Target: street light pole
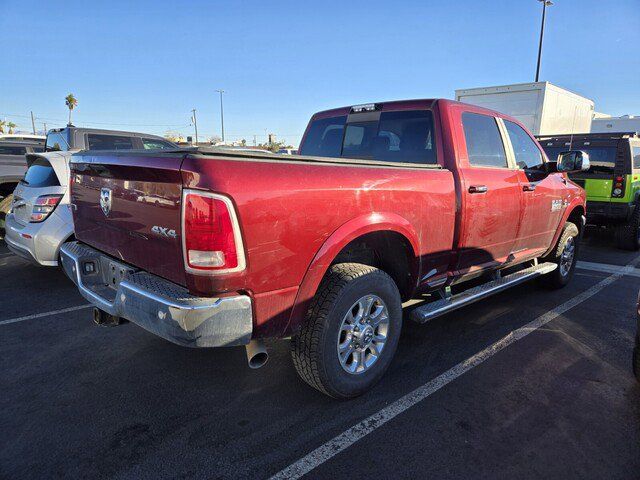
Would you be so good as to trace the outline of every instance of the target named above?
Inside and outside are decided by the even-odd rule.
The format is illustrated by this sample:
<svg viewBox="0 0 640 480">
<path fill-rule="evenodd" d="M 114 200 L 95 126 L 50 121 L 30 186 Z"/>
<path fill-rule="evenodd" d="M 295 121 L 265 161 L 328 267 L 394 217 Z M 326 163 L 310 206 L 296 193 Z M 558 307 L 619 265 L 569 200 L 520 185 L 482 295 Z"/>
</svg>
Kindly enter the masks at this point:
<svg viewBox="0 0 640 480">
<path fill-rule="evenodd" d="M 196 109 L 192 109 L 193 117 L 192 115 L 195 131 L 195 140 L 197 146 L 198 144 L 198 135 L 197 126 Z"/>
<path fill-rule="evenodd" d="M 543 8 L 541 28 L 540 34 L 538 56 L 537 61 L 537 65 L 535 78 L 535 82 L 539 82 L 539 76 L 541 60 L 544 30 L 546 15 L 546 7 L 554 4 L 551 0 L 537 0 L 543 4 Z"/>
<path fill-rule="evenodd" d="M 223 93 L 225 93 L 225 91 L 221 89 L 219 89 L 214 91 L 219 92 L 220 96 L 220 101 L 221 121 L 221 126 L 222 140 L 223 144 L 225 143 L 224 124 L 223 103 Z"/>
</svg>

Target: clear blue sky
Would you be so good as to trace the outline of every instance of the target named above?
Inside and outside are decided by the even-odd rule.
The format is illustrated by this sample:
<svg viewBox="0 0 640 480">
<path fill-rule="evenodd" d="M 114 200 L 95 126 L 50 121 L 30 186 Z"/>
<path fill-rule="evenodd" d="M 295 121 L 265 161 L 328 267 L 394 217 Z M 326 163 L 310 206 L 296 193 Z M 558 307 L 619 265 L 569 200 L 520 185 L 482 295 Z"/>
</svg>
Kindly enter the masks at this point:
<svg viewBox="0 0 640 480">
<path fill-rule="evenodd" d="M 79 100 L 74 124 L 162 133 L 169 129 L 190 133 L 190 108 L 197 108 L 201 136 L 220 132 L 217 88 L 225 88 L 225 129 L 230 140 L 243 135 L 250 143 L 256 133 L 262 141 L 266 130 L 296 143 L 311 113 L 322 109 L 365 102 L 408 98 L 453 97 L 454 89 L 533 81 L 542 6 L 537 0 L 417 1 L 282 1 L 256 2 L 94 1 L 28 1 L 0 0 L 0 30 L 2 38 L 0 60 L 0 116 L 28 128 L 30 110 L 50 127 L 64 125 L 66 119 L 65 94 L 74 93 Z M 640 113 L 640 0 L 556 0 L 548 12 L 541 78 L 593 99 L 597 110 L 615 115 Z"/>
</svg>

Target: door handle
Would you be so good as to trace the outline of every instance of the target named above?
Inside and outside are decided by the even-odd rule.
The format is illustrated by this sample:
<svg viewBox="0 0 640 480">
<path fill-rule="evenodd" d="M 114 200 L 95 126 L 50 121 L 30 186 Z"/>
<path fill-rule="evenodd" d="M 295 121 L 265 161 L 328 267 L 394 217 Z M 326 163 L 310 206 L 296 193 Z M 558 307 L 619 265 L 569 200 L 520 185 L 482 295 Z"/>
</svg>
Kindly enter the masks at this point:
<svg viewBox="0 0 640 480">
<path fill-rule="evenodd" d="M 485 185 L 473 185 L 468 188 L 469 193 L 485 193 L 488 191 L 488 187 Z"/>
<path fill-rule="evenodd" d="M 527 184 L 523 185 L 523 191 L 527 192 L 531 192 L 535 191 L 536 185 L 534 184 Z"/>
</svg>

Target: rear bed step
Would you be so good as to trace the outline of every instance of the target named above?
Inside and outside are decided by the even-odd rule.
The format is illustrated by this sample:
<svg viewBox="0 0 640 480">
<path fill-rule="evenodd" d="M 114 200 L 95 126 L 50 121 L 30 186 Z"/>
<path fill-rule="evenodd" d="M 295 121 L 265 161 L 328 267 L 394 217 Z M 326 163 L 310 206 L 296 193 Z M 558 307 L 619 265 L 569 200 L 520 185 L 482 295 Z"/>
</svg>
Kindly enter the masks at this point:
<svg viewBox="0 0 640 480">
<path fill-rule="evenodd" d="M 416 322 L 421 324 L 440 316 L 489 296 L 500 292 L 508 288 L 540 276 L 551 272 L 557 268 L 557 264 L 549 262 L 527 268 L 462 292 L 448 298 L 428 303 L 413 310 L 410 315 L 411 319 Z"/>
</svg>

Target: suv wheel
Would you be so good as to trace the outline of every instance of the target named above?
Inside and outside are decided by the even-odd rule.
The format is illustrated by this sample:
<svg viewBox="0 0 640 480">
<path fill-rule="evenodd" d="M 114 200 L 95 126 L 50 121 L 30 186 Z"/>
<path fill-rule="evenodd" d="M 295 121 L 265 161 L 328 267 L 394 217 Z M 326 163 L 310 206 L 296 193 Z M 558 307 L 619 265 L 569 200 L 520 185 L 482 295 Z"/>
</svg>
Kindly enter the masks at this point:
<svg viewBox="0 0 640 480">
<path fill-rule="evenodd" d="M 578 253 L 580 236 L 578 227 L 572 222 L 566 223 L 554 250 L 548 256 L 541 260 L 544 262 L 552 262 L 557 264 L 558 266 L 554 271 L 541 277 L 541 282 L 546 286 L 553 289 L 561 288 L 568 284 L 574 273 Z"/>
<path fill-rule="evenodd" d="M 384 272 L 371 266 L 354 263 L 343 263 L 332 266 L 322 282 L 312 302 L 301 330 L 291 339 L 291 356 L 297 372 L 307 384 L 332 397 L 342 399 L 358 396 L 373 387 L 380 379 L 388 368 L 397 347 L 402 323 L 402 311 L 400 295 L 395 282 Z"/>
<path fill-rule="evenodd" d="M 618 248 L 634 251 L 640 250 L 640 205 L 636 204 L 632 215 L 628 223 L 617 227 L 615 231 L 615 237 Z"/>
</svg>

